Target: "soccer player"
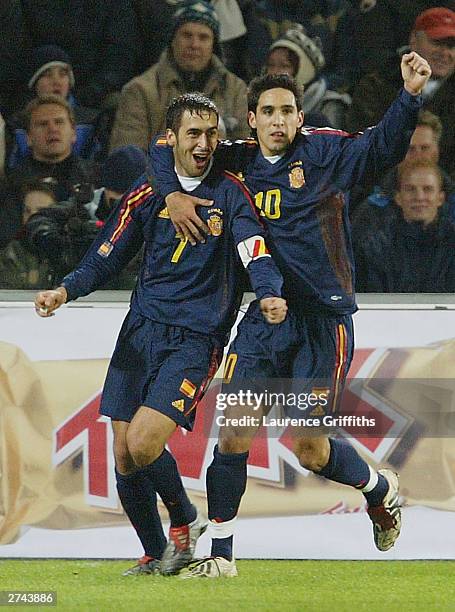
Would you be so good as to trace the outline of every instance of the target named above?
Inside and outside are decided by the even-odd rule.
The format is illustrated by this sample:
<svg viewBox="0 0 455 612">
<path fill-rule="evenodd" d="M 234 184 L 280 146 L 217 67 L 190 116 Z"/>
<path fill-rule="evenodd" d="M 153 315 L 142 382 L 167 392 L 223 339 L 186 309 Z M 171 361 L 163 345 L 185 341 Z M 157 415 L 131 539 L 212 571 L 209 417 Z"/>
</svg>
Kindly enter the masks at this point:
<svg viewBox="0 0 455 612">
<path fill-rule="evenodd" d="M 213 201 L 213 206 L 204 210 L 204 219 L 212 231 L 206 242 L 195 249 L 188 248 L 186 238 L 176 234 L 163 199 L 155 194 L 149 180 L 142 180 L 123 198 L 76 270 L 67 275 L 58 289 L 37 293 L 35 307 L 40 316 L 49 317 L 62 304 L 88 294 L 104 284 L 109 277 L 117 273 L 144 244 L 145 250 L 138 281 L 111 360 L 103 391 L 100 412 L 112 418 L 117 486 L 120 500 L 144 547 L 145 556 L 130 573 L 156 573 L 159 563 L 161 574 L 175 574 L 192 559 L 197 539 L 207 527 L 186 494 L 174 459 L 164 446 L 178 425 L 191 431 L 197 406 L 217 369 L 240 303 L 240 275 L 243 262 L 268 323 L 280 323 L 286 315 L 286 302 L 280 297 L 283 280 L 265 246 L 263 229 L 248 191 L 235 176 L 212 167 L 212 156 L 218 141 L 218 110 L 211 100 L 200 94 L 185 94 L 174 100 L 167 110 L 167 141 L 172 148 L 176 172 L 183 190 Z M 167 547 L 156 507 L 156 491 L 168 510 L 171 524 Z"/>
<path fill-rule="evenodd" d="M 353 333 L 351 316 L 356 310 L 354 291 L 352 250 L 348 214 L 349 189 L 369 174 L 382 172 L 398 163 L 405 156 L 421 104 L 420 94 L 431 73 L 428 63 L 415 52 L 403 56 L 401 67 L 404 86 L 380 123 L 363 134 L 352 135 L 329 129 L 301 129 L 304 119 L 300 95 L 295 83 L 285 75 L 259 77 L 250 84 L 248 98 L 248 119 L 259 143 L 236 143 L 217 148 L 225 164 L 233 170 L 241 170 L 267 225 L 271 251 L 284 277 L 284 292 L 289 308 L 287 319 L 270 334 L 260 320 L 257 301 L 251 304 L 239 327 L 227 359 L 227 376 L 234 383 L 270 378 L 307 379 L 309 390 L 326 380 L 330 401 L 329 410 L 336 411 L 353 353 Z M 395 473 L 386 469 L 376 472 L 360 456 L 347 440 L 325 436 L 309 437 L 301 430 L 294 438 L 294 451 L 302 466 L 324 477 L 359 489 L 366 498 L 376 546 L 384 551 L 393 546 L 400 532 L 401 518 L 398 497 L 398 479 Z M 212 463 L 207 470 L 207 492 L 212 546 L 211 557 L 192 567 L 189 577 L 237 576 L 232 547 L 235 520 L 246 484 L 248 451 L 256 428 L 222 428 Z M 194 243 L 207 229 L 198 217 L 195 206 L 209 203 L 179 195 L 166 148 L 156 145 L 151 152 L 160 191 L 164 194 L 173 223 Z"/>
</svg>

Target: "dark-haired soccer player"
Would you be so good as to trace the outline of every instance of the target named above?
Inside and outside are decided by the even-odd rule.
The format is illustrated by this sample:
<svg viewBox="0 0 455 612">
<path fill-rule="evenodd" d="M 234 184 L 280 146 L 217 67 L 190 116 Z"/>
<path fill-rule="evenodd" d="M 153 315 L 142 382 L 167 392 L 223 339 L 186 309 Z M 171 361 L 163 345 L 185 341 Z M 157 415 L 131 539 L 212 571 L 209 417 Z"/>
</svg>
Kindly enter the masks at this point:
<svg viewBox="0 0 455 612">
<path fill-rule="evenodd" d="M 90 293 L 119 271 L 144 244 L 144 258 L 130 308 L 121 330 L 108 372 L 101 401 L 101 413 L 110 417 L 113 423 L 117 486 L 122 504 L 144 547 L 145 555 L 128 573 L 156 573 L 161 558 L 161 574 L 175 574 L 192 559 L 197 539 L 205 530 L 207 524 L 199 515 L 186 494 L 174 459 L 164 446 L 178 425 L 191 431 L 197 406 L 217 369 L 240 303 L 239 280 L 242 264 L 246 268 L 268 324 L 281 322 L 286 316 L 286 302 L 281 298 L 282 278 L 267 250 L 262 228 L 249 193 L 237 178 L 228 172 L 218 172 L 212 165 L 212 156 L 218 141 L 218 110 L 212 102 L 201 94 L 186 94 L 173 101 L 167 111 L 167 141 L 172 148 L 176 172 L 182 189 L 213 201 L 213 206 L 204 210 L 204 221 L 213 229 L 205 244 L 190 249 L 184 237 L 176 234 L 162 197 L 155 194 L 149 182 L 143 179 L 124 197 L 76 270 L 67 275 L 58 289 L 38 293 L 34 303 L 40 316 L 49 316 L 64 303 Z M 156 507 L 156 491 L 169 511 L 171 525 L 167 547 Z"/>
<path fill-rule="evenodd" d="M 290 308 L 286 320 L 270 333 L 260 321 L 257 301 L 251 304 L 239 327 L 228 357 L 228 378 L 237 385 L 259 378 L 285 378 L 309 381 L 307 391 L 320 386 L 322 380 L 330 399 L 328 410 L 335 411 L 353 354 L 352 314 L 356 309 L 354 292 L 352 251 L 348 215 L 349 190 L 369 173 L 377 173 L 397 164 L 405 155 L 421 103 L 420 94 L 431 73 L 428 63 L 415 52 L 403 56 L 401 67 L 404 87 L 379 124 L 355 136 L 334 130 L 320 129 L 300 130 L 304 120 L 300 95 L 295 83 L 285 75 L 260 77 L 251 82 L 248 96 L 249 122 L 257 137 L 259 148 L 253 143 L 236 143 L 217 148 L 226 167 L 242 172 L 267 225 L 271 251 L 284 277 L 284 295 Z M 358 488 L 366 498 L 377 548 L 384 551 L 393 546 L 400 532 L 401 518 L 398 497 L 398 477 L 390 470 L 373 470 L 346 440 L 324 436 L 310 438 L 301 431 L 296 433 L 294 451 L 302 466 L 326 478 Z M 256 428 L 222 428 L 212 463 L 207 471 L 207 491 L 212 547 L 211 558 L 193 566 L 189 577 L 236 576 L 232 545 L 235 520 L 246 483 L 248 451 Z M 205 228 L 195 211 L 195 205 L 208 204 L 202 200 L 190 201 L 179 193 L 164 147 L 156 146 L 151 150 L 154 170 L 174 223 L 193 244 Z"/>
</svg>

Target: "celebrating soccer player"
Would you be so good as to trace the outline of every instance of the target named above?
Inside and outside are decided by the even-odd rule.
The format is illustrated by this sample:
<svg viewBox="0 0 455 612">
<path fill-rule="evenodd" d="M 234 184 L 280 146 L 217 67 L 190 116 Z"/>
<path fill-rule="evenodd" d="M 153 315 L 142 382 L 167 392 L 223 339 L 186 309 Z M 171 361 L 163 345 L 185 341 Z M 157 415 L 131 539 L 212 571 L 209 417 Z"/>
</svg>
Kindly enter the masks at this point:
<svg viewBox="0 0 455 612">
<path fill-rule="evenodd" d="M 100 412 L 112 418 L 117 487 L 121 502 L 143 545 L 145 554 L 136 566 L 125 573 L 137 574 L 175 574 L 192 559 L 197 539 L 206 530 L 206 524 L 186 495 L 174 458 L 164 446 L 178 425 L 191 431 L 198 405 L 219 365 L 241 298 L 239 274 L 243 265 L 247 270 L 267 325 L 284 321 L 287 308 L 281 293 L 283 279 L 268 252 L 262 228 L 247 190 L 237 178 L 228 172 L 218 172 L 212 164 L 212 156 L 218 141 L 218 109 L 207 97 L 194 93 L 180 96 L 171 103 L 167 111 L 167 142 L 172 147 L 174 162 L 181 186 L 188 192 L 213 201 L 213 206 L 204 210 L 204 219 L 212 231 L 206 242 L 195 249 L 189 247 L 184 236 L 175 232 L 163 199 L 155 193 L 145 176 L 122 199 L 77 269 L 65 277 L 58 289 L 38 293 L 34 304 L 39 316 L 48 317 L 62 304 L 94 291 L 120 270 L 144 244 L 145 250 L 142 265 L 128 315 L 123 324 L 109 368 L 103 391 Z M 167 547 L 156 505 L 156 491 L 168 510 L 171 524 Z"/>
<path fill-rule="evenodd" d="M 248 120 L 260 147 L 253 142 L 219 145 L 217 152 L 226 167 L 242 172 L 267 225 L 271 251 L 284 277 L 284 295 L 289 306 L 287 319 L 272 332 L 260 321 L 258 301 L 252 303 L 241 323 L 227 359 L 230 384 L 248 383 L 254 379 L 281 378 L 306 380 L 308 388 L 320 391 L 320 381 L 325 381 L 330 400 L 327 411 L 333 414 L 336 410 L 353 354 L 353 332 L 351 315 L 356 311 L 353 274 L 353 262 L 348 213 L 349 190 L 366 176 L 381 172 L 397 164 L 405 156 L 421 104 L 420 94 L 431 74 L 429 64 L 413 51 L 403 56 L 401 66 L 404 87 L 379 124 L 356 136 L 329 129 L 301 129 L 304 121 L 300 94 L 295 82 L 285 75 L 259 77 L 250 84 L 248 98 Z M 302 466 L 328 479 L 355 487 L 364 494 L 373 526 L 374 541 L 378 549 L 384 551 L 392 547 L 400 533 L 401 521 L 397 475 L 389 469 L 374 471 L 347 440 L 325 436 L 311 437 L 297 431 L 294 435 L 294 451 Z M 235 520 L 246 483 L 248 453 L 256 427 L 222 428 L 212 463 L 207 472 L 207 492 L 212 546 L 211 557 L 192 566 L 189 576 L 200 577 L 232 576 L 237 575 L 232 546 Z M 176 227 L 194 244 L 209 229 L 197 215 L 196 206 L 210 203 L 180 193 L 166 147 L 152 147 L 152 159 L 160 190 L 166 197 L 169 212 Z"/>
</svg>

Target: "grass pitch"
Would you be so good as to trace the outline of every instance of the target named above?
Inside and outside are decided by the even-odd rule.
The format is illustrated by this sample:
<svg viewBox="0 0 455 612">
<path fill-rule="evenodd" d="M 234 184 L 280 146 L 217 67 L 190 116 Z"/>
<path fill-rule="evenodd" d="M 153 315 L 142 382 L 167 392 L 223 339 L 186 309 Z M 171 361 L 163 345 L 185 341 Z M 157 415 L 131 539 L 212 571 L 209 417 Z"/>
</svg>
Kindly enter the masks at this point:
<svg viewBox="0 0 455 612">
<path fill-rule="evenodd" d="M 57 591 L 57 609 L 68 611 L 149 611 L 208 612 L 226 610 L 238 612 L 253 611 L 357 612 L 361 611 L 378 612 L 455 611 L 455 562 L 447 561 L 238 561 L 239 578 L 232 579 L 206 580 L 182 580 L 177 577 L 122 577 L 121 572 L 132 564 L 128 561 L 80 560 L 0 560 L 0 590 Z M 26 610 L 23 606 L 14 605 L 9 608 Z"/>
</svg>

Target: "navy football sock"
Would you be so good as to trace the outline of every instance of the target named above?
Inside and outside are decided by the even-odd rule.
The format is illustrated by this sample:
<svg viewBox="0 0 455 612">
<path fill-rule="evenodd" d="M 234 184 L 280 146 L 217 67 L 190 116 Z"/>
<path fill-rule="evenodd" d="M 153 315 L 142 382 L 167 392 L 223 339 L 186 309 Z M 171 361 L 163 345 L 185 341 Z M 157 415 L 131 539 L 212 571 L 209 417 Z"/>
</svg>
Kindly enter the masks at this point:
<svg viewBox="0 0 455 612">
<path fill-rule="evenodd" d="M 369 505 L 374 506 L 379 505 L 382 501 L 388 489 L 388 485 L 386 479 L 370 467 L 360 456 L 351 444 L 346 440 L 338 438 L 329 438 L 330 446 L 330 453 L 328 463 L 318 474 L 323 476 L 330 480 L 349 485 L 361 490 L 365 496 Z"/>
<path fill-rule="evenodd" d="M 222 557 L 230 561 L 232 560 L 233 556 L 233 535 L 223 538 L 212 538 L 211 553 L 211 557 Z"/>
<path fill-rule="evenodd" d="M 247 465 L 248 453 L 234 454 L 224 454 L 219 452 L 217 445 L 214 450 L 214 457 L 207 471 L 206 481 L 207 487 L 208 515 L 210 522 L 210 531 L 212 538 L 211 556 L 221 556 L 229 560 L 232 560 L 233 534 L 235 521 L 242 497 L 245 491 L 247 479 Z"/>
<path fill-rule="evenodd" d="M 185 490 L 174 458 L 165 448 L 163 453 L 152 463 L 144 467 L 141 471 L 152 483 L 156 491 L 160 496 L 169 513 L 171 523 L 171 527 L 178 527 L 189 524 L 196 519 L 197 511 L 189 499 Z"/>
<path fill-rule="evenodd" d="M 163 531 L 160 517 L 158 513 L 156 492 L 150 484 L 143 481 L 142 475 L 140 470 L 128 475 L 123 475 L 116 471 L 116 475 L 117 489 L 121 503 L 143 546 L 145 555 L 152 557 L 156 559 L 160 559 L 166 545 L 166 538 Z"/>
</svg>

